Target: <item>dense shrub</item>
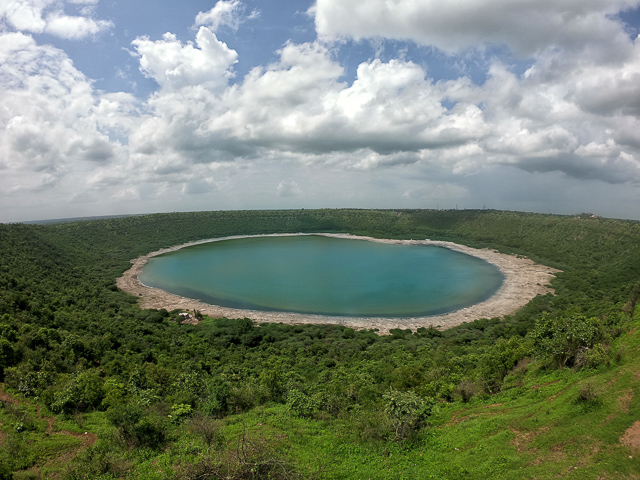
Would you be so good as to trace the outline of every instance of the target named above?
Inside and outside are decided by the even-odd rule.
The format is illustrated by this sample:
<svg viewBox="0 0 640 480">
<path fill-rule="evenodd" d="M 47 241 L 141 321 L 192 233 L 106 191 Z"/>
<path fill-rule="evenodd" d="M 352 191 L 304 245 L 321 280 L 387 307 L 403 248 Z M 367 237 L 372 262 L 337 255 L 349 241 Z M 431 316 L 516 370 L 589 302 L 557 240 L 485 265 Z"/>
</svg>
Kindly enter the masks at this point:
<svg viewBox="0 0 640 480">
<path fill-rule="evenodd" d="M 573 366 L 584 366 L 592 363 L 596 364 L 603 363 L 605 355 L 605 350 L 602 344 L 611 340 L 610 336 L 602 324 L 601 319 L 594 317 L 587 317 L 580 314 L 564 313 L 559 315 L 545 315 L 537 323 L 530 336 L 534 343 L 534 348 L 540 357 L 558 367 Z"/>
</svg>

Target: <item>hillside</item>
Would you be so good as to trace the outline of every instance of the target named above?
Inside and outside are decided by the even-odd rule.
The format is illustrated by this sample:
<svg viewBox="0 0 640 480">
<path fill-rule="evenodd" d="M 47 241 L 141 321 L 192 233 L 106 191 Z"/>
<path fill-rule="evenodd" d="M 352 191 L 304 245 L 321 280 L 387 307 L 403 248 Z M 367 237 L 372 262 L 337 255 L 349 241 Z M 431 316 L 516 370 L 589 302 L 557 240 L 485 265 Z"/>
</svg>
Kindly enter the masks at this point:
<svg viewBox="0 0 640 480">
<path fill-rule="evenodd" d="M 640 223 L 580 216 L 573 217 L 490 211 L 297 210 L 291 211 L 173 213 L 39 225 L 0 225 L 0 423 L 0 478 L 519 478 L 640 478 L 639 454 L 620 440 L 640 417 L 640 361 L 634 353 L 640 348 Z M 518 254 L 562 271 L 552 283 L 556 296 L 538 297 L 511 317 L 480 320 L 451 329 L 393 330 L 388 337 L 338 326 L 257 324 L 245 319 L 206 319 L 197 326 L 179 324 L 176 312 L 140 310 L 135 298 L 118 290 L 114 280 L 129 267 L 131 259 L 157 249 L 206 238 L 245 234 L 297 232 L 347 233 L 385 238 L 431 238 Z"/>
</svg>

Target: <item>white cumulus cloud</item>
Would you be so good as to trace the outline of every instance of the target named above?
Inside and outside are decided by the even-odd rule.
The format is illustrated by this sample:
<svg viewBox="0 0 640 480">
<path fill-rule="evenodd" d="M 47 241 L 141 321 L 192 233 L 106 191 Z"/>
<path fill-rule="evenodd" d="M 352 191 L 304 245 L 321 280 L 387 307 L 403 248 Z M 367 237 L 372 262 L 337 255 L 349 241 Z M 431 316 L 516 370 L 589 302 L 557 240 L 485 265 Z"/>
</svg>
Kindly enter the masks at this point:
<svg viewBox="0 0 640 480">
<path fill-rule="evenodd" d="M 159 85 L 170 90 L 175 90 L 188 86 L 199 86 L 210 89 L 218 89 L 224 87 L 232 73 L 230 69 L 237 61 L 237 52 L 231 49 L 223 42 L 219 41 L 214 33 L 206 27 L 201 27 L 197 33 L 195 44 L 191 42 L 183 45 L 174 34 L 165 33 L 161 40 L 153 41 L 146 37 L 138 37 L 132 42 L 140 59 L 140 69 L 147 76 L 154 79 Z"/>
<path fill-rule="evenodd" d="M 318 34 L 324 38 L 334 40 L 387 38 L 413 41 L 419 44 L 434 46 L 446 52 L 453 53 L 473 47 L 505 44 L 520 55 L 529 55 L 543 51 L 552 44 L 571 49 L 603 43 L 609 45 L 624 36 L 617 21 L 611 16 L 621 10 L 638 5 L 638 0 L 464 0 L 456 2 L 400 0 L 366 0 L 355 2 L 346 2 L 338 0 L 318 0 L 312 9 Z"/>
<path fill-rule="evenodd" d="M 0 191 L 5 195 L 20 195 L 57 189 L 59 194 L 67 195 L 68 191 L 80 189 L 87 184 L 87 174 L 126 162 L 126 147 L 110 138 L 112 127 L 121 123 L 117 118 L 123 119 L 130 112 L 135 100 L 126 94 L 108 95 L 103 99 L 94 92 L 91 82 L 75 68 L 63 51 L 50 46 L 40 46 L 29 36 L 19 33 L 0 33 L 0 97 L 2 101 L 0 108 Z M 101 113 L 102 109 L 108 109 L 108 116 Z"/>
<path fill-rule="evenodd" d="M 246 6 L 238 0 L 219 0 L 214 7 L 206 12 L 199 12 L 195 20 L 195 26 L 206 26 L 215 32 L 222 26 L 227 26 L 233 30 L 237 30 L 242 22 L 247 19 L 256 18 L 259 14 L 256 9 L 247 17 L 244 16 Z"/>
<path fill-rule="evenodd" d="M 93 13 L 98 0 L 70 0 L 66 2 L 57 0 L 6 0 L 0 4 L 0 28 L 4 25 L 17 31 L 33 33 L 46 33 L 67 39 L 79 39 L 98 34 L 111 28 L 113 24 L 106 20 L 95 19 Z M 65 12 L 65 3 L 77 6 L 79 15 L 70 15 Z"/>
<path fill-rule="evenodd" d="M 296 44 L 289 42 L 279 52 L 279 60 L 265 67 L 256 67 L 234 86 L 223 85 L 234 55 L 228 55 L 211 76 L 197 77 L 195 63 L 189 63 L 190 55 L 204 52 L 189 44 L 185 47 L 173 37 L 154 43 L 137 42 L 142 67 L 162 85 L 173 87 L 159 91 L 148 103 L 153 113 L 134 129 L 129 142 L 140 161 L 155 165 L 154 174 L 173 173 L 174 169 L 188 170 L 192 165 L 279 156 L 306 164 L 319 163 L 362 171 L 406 167 L 438 166 L 457 174 L 469 174 L 497 164 L 512 165 L 527 171 L 558 171 L 577 178 L 598 178 L 614 184 L 640 180 L 638 121 L 634 109 L 639 99 L 632 81 L 638 70 L 637 42 L 627 41 L 624 56 L 605 66 L 585 56 L 579 61 L 564 52 L 544 52 L 524 75 L 517 75 L 496 59 L 490 66 L 485 84 L 475 85 L 467 78 L 434 82 L 422 67 L 410 61 L 376 59 L 361 63 L 351 85 L 343 81 L 344 70 L 327 46 L 319 42 Z M 591 143 L 616 145 L 614 149 L 586 148 Z M 217 89 L 205 88 L 210 78 L 221 80 Z M 615 83 L 614 93 L 602 87 Z M 157 47 L 156 56 L 148 53 Z"/>
</svg>

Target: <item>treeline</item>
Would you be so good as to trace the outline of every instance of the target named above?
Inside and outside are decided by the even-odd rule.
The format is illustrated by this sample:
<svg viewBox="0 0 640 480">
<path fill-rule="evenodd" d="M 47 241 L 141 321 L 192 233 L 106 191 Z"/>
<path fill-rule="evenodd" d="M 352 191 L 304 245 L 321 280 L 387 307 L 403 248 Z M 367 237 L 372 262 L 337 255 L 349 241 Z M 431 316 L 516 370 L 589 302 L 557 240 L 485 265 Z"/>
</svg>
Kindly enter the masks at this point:
<svg viewBox="0 0 640 480">
<path fill-rule="evenodd" d="M 516 391 L 533 361 L 540 369 L 595 368 L 621 360 L 614 339 L 627 328 L 640 294 L 640 223 L 627 221 L 488 211 L 445 211 L 300 210 L 294 211 L 174 213 L 44 225 L 0 225 L 0 378 L 8 389 L 64 418 L 95 414 L 104 419 L 110 433 L 63 472 L 69 477 L 136 477 L 136 465 L 176 444 L 189 431 L 207 447 L 207 455 L 192 451 L 190 472 L 208 472 L 214 479 L 222 464 L 238 478 L 288 478 L 301 474 L 294 461 L 265 463 L 264 477 L 243 477 L 244 468 L 258 460 L 232 463 L 224 445 L 220 419 L 274 404 L 293 416 L 327 422 L 362 444 L 419 438 L 434 407 L 440 402 L 462 402 L 508 389 Z M 483 319 L 445 331 L 435 329 L 393 330 L 389 337 L 339 326 L 258 324 L 246 319 L 207 319 L 198 326 L 179 324 L 177 312 L 138 309 L 135 298 L 117 290 L 114 279 L 130 266 L 129 260 L 153 250 L 200 239 L 233 235 L 287 232 L 339 232 L 390 238 L 433 238 L 520 254 L 563 271 L 553 283 L 557 295 L 536 298 L 516 314 L 502 319 Z M 0 478 L 38 463 L 37 444 L 23 440 L 43 427 L 6 410 L 2 428 L 10 437 L 12 449 L 0 452 Z M 160 478 L 187 478 L 183 464 L 177 465 Z M 130 473 L 117 458 L 126 458 Z"/>
</svg>

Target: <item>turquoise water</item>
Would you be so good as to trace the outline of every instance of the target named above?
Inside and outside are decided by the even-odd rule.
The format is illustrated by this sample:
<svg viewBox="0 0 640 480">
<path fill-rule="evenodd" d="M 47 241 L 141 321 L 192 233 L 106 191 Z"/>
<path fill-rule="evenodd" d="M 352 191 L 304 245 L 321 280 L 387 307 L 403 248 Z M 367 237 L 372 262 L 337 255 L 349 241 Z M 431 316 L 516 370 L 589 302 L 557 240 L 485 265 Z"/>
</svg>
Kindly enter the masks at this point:
<svg viewBox="0 0 640 480">
<path fill-rule="evenodd" d="M 139 276 L 141 283 L 182 296 L 225 307 L 269 311 L 281 311 L 338 316 L 403 317 L 434 315 L 451 311 L 483 301 L 497 291 L 504 278 L 496 267 L 480 259 L 444 248 L 433 246 L 386 244 L 362 240 L 314 236 L 263 237 L 226 240 L 189 247 L 151 258 Z"/>
</svg>

